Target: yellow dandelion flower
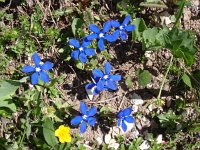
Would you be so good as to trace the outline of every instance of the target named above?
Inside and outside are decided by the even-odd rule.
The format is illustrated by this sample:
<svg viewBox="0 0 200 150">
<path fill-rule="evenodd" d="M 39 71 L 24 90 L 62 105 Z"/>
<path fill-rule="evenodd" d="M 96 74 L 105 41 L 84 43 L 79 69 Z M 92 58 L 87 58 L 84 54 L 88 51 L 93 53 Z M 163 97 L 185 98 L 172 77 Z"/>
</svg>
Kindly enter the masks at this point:
<svg viewBox="0 0 200 150">
<path fill-rule="evenodd" d="M 59 127 L 55 132 L 55 136 L 58 137 L 60 142 L 62 143 L 67 142 L 71 142 L 70 128 L 68 127 L 63 126 L 65 125 L 60 125 Z"/>
</svg>

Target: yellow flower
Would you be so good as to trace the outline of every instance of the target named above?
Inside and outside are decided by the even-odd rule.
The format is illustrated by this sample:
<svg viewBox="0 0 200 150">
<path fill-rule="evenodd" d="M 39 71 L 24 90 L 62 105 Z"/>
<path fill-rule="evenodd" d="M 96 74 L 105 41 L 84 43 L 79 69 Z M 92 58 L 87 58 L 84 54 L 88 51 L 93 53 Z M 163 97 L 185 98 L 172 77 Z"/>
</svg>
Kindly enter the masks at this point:
<svg viewBox="0 0 200 150">
<path fill-rule="evenodd" d="M 68 127 L 63 126 L 65 125 L 60 125 L 59 127 L 55 132 L 55 136 L 57 136 L 58 137 L 60 142 L 62 143 L 67 142 L 71 142 L 70 128 Z"/>
</svg>

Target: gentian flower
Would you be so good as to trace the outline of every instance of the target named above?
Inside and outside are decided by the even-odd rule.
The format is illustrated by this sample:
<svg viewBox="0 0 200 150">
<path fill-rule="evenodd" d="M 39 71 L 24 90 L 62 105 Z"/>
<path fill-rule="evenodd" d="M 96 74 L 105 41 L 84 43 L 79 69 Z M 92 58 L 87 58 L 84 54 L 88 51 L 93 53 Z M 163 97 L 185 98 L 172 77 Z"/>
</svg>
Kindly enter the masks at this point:
<svg viewBox="0 0 200 150">
<path fill-rule="evenodd" d="M 57 136 L 58 137 L 60 142 L 63 143 L 67 142 L 71 142 L 70 128 L 68 127 L 64 127 L 66 126 L 63 125 L 59 126 L 59 127 L 55 132 L 55 136 Z"/>
<path fill-rule="evenodd" d="M 115 75 L 111 74 L 111 71 L 112 67 L 109 62 L 106 62 L 104 66 L 105 72 L 105 73 L 98 69 L 94 69 L 93 72 L 92 70 L 93 76 L 95 83 L 90 83 L 85 86 L 86 89 L 90 89 L 94 88 L 93 93 L 95 95 L 96 95 L 100 92 L 104 90 L 117 90 L 117 82 L 121 80 L 121 75 Z"/>
<path fill-rule="evenodd" d="M 131 31 L 135 30 L 136 26 L 135 28 L 135 25 L 130 24 L 129 26 L 128 24 L 129 22 L 131 17 L 129 16 L 131 15 L 127 15 L 124 20 L 122 24 L 121 25 L 118 21 L 114 20 L 111 21 L 111 25 L 114 27 L 118 28 L 119 29 L 115 31 L 119 31 L 120 36 L 122 40 L 126 40 L 128 36 L 127 37 L 126 31 L 132 32 Z"/>
<path fill-rule="evenodd" d="M 99 27 L 93 24 L 92 23 L 89 27 L 89 29 L 94 33 L 89 35 L 88 34 L 87 39 L 90 41 L 94 39 L 98 39 L 98 48 L 101 50 L 99 51 L 103 51 L 105 48 L 104 44 L 104 40 L 106 40 L 110 42 L 115 42 L 113 41 L 117 40 L 118 35 L 117 32 L 115 32 L 111 35 L 107 34 L 107 33 L 110 29 L 111 28 L 111 24 L 110 21 L 106 21 L 108 22 L 105 22 L 103 27 L 102 32 L 99 28 Z"/>
<path fill-rule="evenodd" d="M 86 63 L 88 59 L 87 60 L 87 56 L 93 56 L 95 54 L 95 50 L 92 48 L 87 48 L 90 44 L 89 40 L 88 42 L 86 38 L 85 37 L 83 41 L 81 46 L 79 42 L 79 41 L 74 39 L 70 39 L 69 44 L 75 47 L 77 49 L 75 50 L 71 53 L 71 57 L 76 60 L 81 59 L 79 60 L 83 63 Z"/>
<path fill-rule="evenodd" d="M 93 93 L 90 95 L 96 95 L 100 93 L 100 92 L 104 90 L 105 89 L 100 89 L 96 87 L 100 86 L 98 85 L 102 83 L 101 82 L 99 83 L 98 84 L 99 78 L 94 78 L 94 83 L 88 83 L 85 87 L 86 91 L 89 90 Z"/>
<path fill-rule="evenodd" d="M 36 53 L 35 52 L 32 56 L 32 58 L 35 64 L 35 67 L 29 66 L 31 65 L 25 66 L 22 68 L 22 72 L 27 73 L 34 72 L 31 76 L 31 83 L 34 85 L 38 83 L 38 79 L 40 75 L 40 79 L 46 83 L 50 82 L 49 81 L 49 75 L 44 71 L 50 71 L 48 70 L 52 69 L 53 65 L 53 63 L 52 63 L 48 61 L 47 61 L 42 65 L 40 65 L 41 60 L 38 54 Z"/>
<path fill-rule="evenodd" d="M 80 133 L 84 133 L 85 132 L 87 127 L 87 122 L 90 126 L 94 126 L 96 122 L 96 118 L 92 117 L 97 113 L 97 111 L 96 107 L 92 106 L 88 111 L 88 109 L 87 105 L 83 102 L 81 102 L 80 105 L 80 109 L 81 115 L 79 115 L 75 117 L 71 120 L 71 124 L 75 126 L 79 124 L 81 124 L 80 127 Z"/>
<path fill-rule="evenodd" d="M 117 115 L 118 119 L 118 124 L 117 125 L 122 127 L 122 129 L 125 133 L 126 132 L 128 123 L 131 124 L 133 124 L 135 121 L 134 117 L 131 116 L 132 110 L 131 108 L 126 108 L 126 109 L 119 111 Z"/>
</svg>

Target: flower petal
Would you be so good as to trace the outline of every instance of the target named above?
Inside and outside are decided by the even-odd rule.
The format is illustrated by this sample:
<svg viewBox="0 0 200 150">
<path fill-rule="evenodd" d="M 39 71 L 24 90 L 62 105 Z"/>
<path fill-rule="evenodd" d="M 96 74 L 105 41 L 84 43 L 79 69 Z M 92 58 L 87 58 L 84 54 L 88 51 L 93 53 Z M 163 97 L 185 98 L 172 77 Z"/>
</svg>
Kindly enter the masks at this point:
<svg viewBox="0 0 200 150">
<path fill-rule="evenodd" d="M 47 71 L 51 69 L 52 69 L 52 68 L 54 64 L 48 61 L 46 61 L 41 67 L 42 70 L 47 70 Z"/>
<path fill-rule="evenodd" d="M 41 70 L 40 75 L 41 80 L 45 82 L 46 83 L 50 82 L 49 81 L 49 76 L 46 72 L 42 71 Z"/>
<path fill-rule="evenodd" d="M 83 38 L 82 47 L 86 47 L 90 45 L 92 43 L 86 38 L 88 37 L 85 37 Z"/>
<path fill-rule="evenodd" d="M 103 32 L 104 33 L 108 32 L 110 30 L 111 26 L 111 22 L 109 21 L 108 21 L 104 23 Z"/>
<path fill-rule="evenodd" d="M 87 56 L 93 56 L 95 53 L 95 49 L 91 48 L 85 48 L 85 52 Z"/>
<path fill-rule="evenodd" d="M 84 102 L 81 102 L 80 105 L 80 112 L 84 115 L 86 115 L 88 107 L 87 106 Z"/>
<path fill-rule="evenodd" d="M 112 26 L 115 27 L 119 27 L 120 25 L 120 23 L 118 21 L 114 20 L 112 20 L 111 23 Z"/>
<path fill-rule="evenodd" d="M 122 119 L 120 119 L 122 118 L 118 119 L 117 126 L 120 126 L 121 124 Z"/>
<path fill-rule="evenodd" d="M 87 36 L 87 39 L 90 40 L 96 39 L 98 36 L 96 33 L 95 34 L 91 34 Z"/>
<path fill-rule="evenodd" d="M 100 91 L 99 92 L 96 86 L 95 89 L 93 91 L 93 95 L 98 95 Z"/>
<path fill-rule="evenodd" d="M 97 78 L 95 77 L 100 77 L 100 78 L 104 76 L 102 75 L 104 75 L 102 71 L 98 69 L 94 69 L 92 72 L 94 77 Z"/>
<path fill-rule="evenodd" d="M 72 51 L 71 56 L 73 59 L 78 60 L 78 58 L 80 51 L 78 50 L 74 50 L 76 51 Z"/>
<path fill-rule="evenodd" d="M 126 31 L 130 31 L 130 32 L 134 30 L 135 30 L 136 26 L 135 28 L 135 25 L 127 25 L 129 26 L 125 26 Z"/>
<path fill-rule="evenodd" d="M 119 118 L 123 116 L 123 110 L 122 110 L 118 112 L 117 117 Z"/>
<path fill-rule="evenodd" d="M 41 60 L 38 54 L 36 53 L 35 52 L 32 56 L 32 58 L 37 68 L 38 65 L 39 66 Z"/>
<path fill-rule="evenodd" d="M 124 20 L 122 24 L 123 25 L 127 25 L 129 23 L 130 19 L 130 15 L 127 15 Z"/>
<path fill-rule="evenodd" d="M 133 109 L 129 107 L 129 108 L 124 109 L 123 112 L 123 116 L 129 116 L 131 114 L 132 110 Z"/>
<path fill-rule="evenodd" d="M 98 47 L 100 50 L 101 51 L 105 49 L 104 45 L 104 41 L 102 37 L 101 39 L 99 39 L 98 43 Z"/>
<path fill-rule="evenodd" d="M 94 126 L 96 122 L 96 118 L 92 117 L 89 117 L 88 119 L 88 123 L 90 126 Z"/>
<path fill-rule="evenodd" d="M 97 112 L 97 110 L 95 106 L 92 106 L 90 110 L 87 112 L 87 116 L 89 117 L 94 116 Z"/>
<path fill-rule="evenodd" d="M 103 91 L 104 87 L 104 81 L 100 80 L 99 81 L 97 84 L 97 90 L 99 91 Z"/>
<path fill-rule="evenodd" d="M 79 124 L 83 119 L 82 120 L 82 116 L 77 116 L 73 118 L 70 123 L 75 126 Z"/>
<path fill-rule="evenodd" d="M 121 75 L 110 75 L 110 78 L 114 81 L 120 81 L 121 79 Z"/>
<path fill-rule="evenodd" d="M 129 123 L 134 123 L 135 121 L 135 120 L 132 116 L 128 116 L 124 118 L 125 121 Z"/>
<path fill-rule="evenodd" d="M 93 32 L 98 34 L 99 32 L 100 34 L 100 30 L 99 27 L 93 24 L 92 23 L 89 27 L 89 29 Z"/>
<path fill-rule="evenodd" d="M 95 86 L 97 85 L 93 83 L 88 83 L 85 87 L 85 89 L 91 89 Z"/>
<path fill-rule="evenodd" d="M 109 89 L 113 90 L 117 90 L 117 84 L 114 82 L 110 80 L 108 80 L 107 83 L 106 87 Z"/>
<path fill-rule="evenodd" d="M 88 59 L 87 58 L 85 54 L 83 53 L 82 52 L 79 56 L 79 58 L 82 63 L 86 63 Z"/>
<path fill-rule="evenodd" d="M 121 32 L 121 38 L 123 41 L 127 39 L 128 37 L 126 33 L 127 32 Z"/>
<path fill-rule="evenodd" d="M 69 42 L 69 44 L 77 48 L 81 47 L 80 46 L 79 41 L 74 39 L 70 39 Z"/>
<path fill-rule="evenodd" d="M 123 119 L 122 121 L 122 128 L 125 133 L 127 129 L 127 126 L 124 121 Z"/>
<path fill-rule="evenodd" d="M 119 36 L 120 31 L 118 30 L 114 31 L 111 35 L 106 34 L 108 35 L 105 35 L 105 39 L 110 42 L 113 42 L 117 40 Z"/>
<path fill-rule="evenodd" d="M 87 128 L 86 123 L 86 121 L 83 121 L 80 126 L 80 133 L 84 133 L 86 130 L 86 126 Z"/>
<path fill-rule="evenodd" d="M 38 72 L 36 72 L 32 74 L 31 77 L 31 83 L 34 85 L 38 83 Z"/>
<path fill-rule="evenodd" d="M 35 70 L 35 68 L 29 65 L 28 66 L 24 66 L 22 69 L 22 72 L 27 73 L 34 72 Z"/>
<path fill-rule="evenodd" d="M 106 62 L 104 65 L 105 72 L 108 76 L 110 74 L 112 67 L 109 62 Z"/>
</svg>

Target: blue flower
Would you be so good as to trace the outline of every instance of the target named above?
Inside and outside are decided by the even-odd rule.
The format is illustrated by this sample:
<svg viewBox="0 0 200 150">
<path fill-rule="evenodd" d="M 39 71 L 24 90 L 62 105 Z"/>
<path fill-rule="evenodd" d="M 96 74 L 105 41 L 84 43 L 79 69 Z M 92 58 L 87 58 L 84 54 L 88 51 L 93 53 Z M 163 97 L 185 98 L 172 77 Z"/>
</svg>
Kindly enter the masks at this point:
<svg viewBox="0 0 200 150">
<path fill-rule="evenodd" d="M 85 37 L 82 43 L 82 45 L 80 45 L 79 41 L 74 39 L 70 39 L 69 44 L 75 47 L 77 49 L 75 50 L 71 53 L 71 57 L 76 60 L 81 59 L 79 60 L 83 63 L 86 63 L 88 59 L 87 60 L 87 56 L 93 56 L 95 54 L 95 50 L 92 48 L 87 48 L 90 44 L 90 43 Z"/>
<path fill-rule="evenodd" d="M 94 126 L 96 122 L 96 118 L 92 117 L 97 113 L 97 111 L 96 107 L 92 106 L 88 111 L 88 109 L 87 105 L 83 102 L 81 102 L 80 105 L 80 111 L 82 114 L 75 117 L 71 120 L 71 124 L 75 126 L 79 124 L 81 124 L 80 127 L 80 133 L 84 133 L 85 132 L 87 127 L 87 122 L 90 126 Z"/>
<path fill-rule="evenodd" d="M 127 108 L 118 112 L 117 116 L 118 118 L 118 126 L 121 126 L 124 132 L 126 132 L 127 128 L 127 123 L 134 123 L 135 121 L 134 117 L 131 116 L 132 110 L 130 107 L 128 108 Z"/>
<path fill-rule="evenodd" d="M 25 66 L 22 68 L 22 72 L 27 73 L 34 72 L 31 76 L 31 83 L 34 85 L 38 83 L 38 79 L 40 76 L 40 79 L 46 83 L 50 82 L 49 81 L 49 75 L 44 71 L 50 71 L 48 70 L 52 69 L 53 65 L 53 63 L 52 63 L 48 61 L 47 61 L 42 65 L 40 65 L 41 60 L 38 54 L 36 53 L 35 52 L 32 56 L 32 58 L 35 64 L 35 67 L 29 66 L 31 65 Z"/>
<path fill-rule="evenodd" d="M 105 73 L 98 69 L 95 69 L 92 71 L 94 80 L 95 81 L 94 83 L 90 83 L 85 86 L 86 89 L 90 89 L 94 88 L 93 90 L 93 94 L 96 95 L 100 92 L 104 90 L 117 90 L 117 82 L 121 80 L 121 75 L 115 75 L 111 74 L 111 71 L 112 67 L 109 62 L 106 62 L 104 65 Z"/>
<path fill-rule="evenodd" d="M 136 26 L 135 28 L 135 25 L 130 24 L 129 26 L 128 24 L 129 22 L 131 17 L 129 16 L 131 15 L 127 15 L 122 24 L 120 26 L 120 23 L 118 21 L 114 20 L 111 21 L 111 25 L 114 27 L 118 28 L 119 29 L 115 31 L 119 31 L 120 36 L 122 40 L 126 40 L 128 36 L 127 37 L 126 31 L 132 32 L 131 31 L 135 30 Z"/>
<path fill-rule="evenodd" d="M 115 32 L 111 35 L 107 34 L 108 30 L 109 31 L 111 27 L 111 23 L 112 22 L 108 21 L 106 23 L 105 21 L 102 31 L 99 29 L 99 27 L 93 24 L 92 23 L 89 27 L 89 29 L 94 33 L 89 35 L 88 34 L 87 39 L 90 41 L 94 39 L 98 39 L 98 48 L 101 50 L 99 51 L 103 51 L 105 48 L 104 44 L 104 40 L 106 40 L 110 42 L 113 42 L 117 40 L 118 36 L 118 32 Z"/>
</svg>

